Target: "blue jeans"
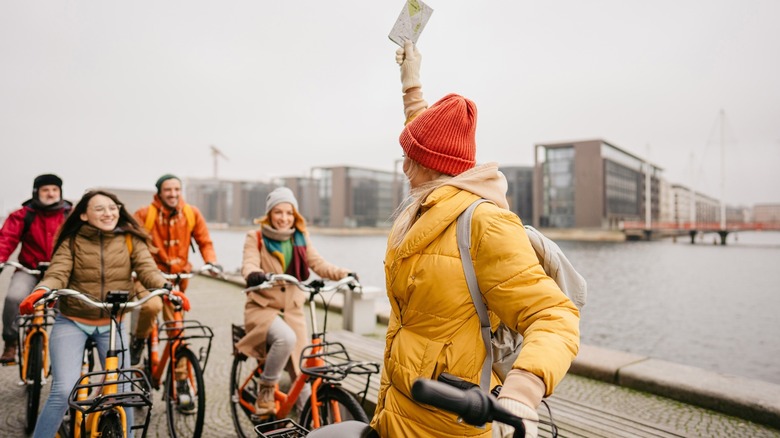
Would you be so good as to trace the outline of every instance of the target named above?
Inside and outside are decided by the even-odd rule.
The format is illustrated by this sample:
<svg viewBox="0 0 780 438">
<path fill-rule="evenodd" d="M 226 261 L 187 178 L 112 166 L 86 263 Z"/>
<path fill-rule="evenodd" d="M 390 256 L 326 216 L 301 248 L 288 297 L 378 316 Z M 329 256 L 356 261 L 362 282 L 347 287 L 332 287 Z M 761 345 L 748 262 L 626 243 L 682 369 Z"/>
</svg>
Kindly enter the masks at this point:
<svg viewBox="0 0 780 438">
<path fill-rule="evenodd" d="M 68 399 L 71 391 L 80 378 L 81 368 L 85 343 L 90 336 L 97 345 L 101 365 L 105 365 L 106 354 L 109 347 L 109 332 L 87 334 L 72 321 L 61 315 L 57 315 L 51 332 L 49 345 L 52 376 L 53 381 L 50 394 L 37 421 L 33 438 L 49 438 L 54 437 L 68 408 Z M 118 346 L 119 350 L 124 348 L 125 354 L 120 353 L 122 368 L 130 368 L 130 355 L 126 352 L 129 344 L 127 334 L 123 328 L 124 324 L 119 324 L 119 330 L 121 337 L 121 342 Z M 126 413 L 128 431 L 133 422 L 133 408 L 127 408 Z"/>
</svg>

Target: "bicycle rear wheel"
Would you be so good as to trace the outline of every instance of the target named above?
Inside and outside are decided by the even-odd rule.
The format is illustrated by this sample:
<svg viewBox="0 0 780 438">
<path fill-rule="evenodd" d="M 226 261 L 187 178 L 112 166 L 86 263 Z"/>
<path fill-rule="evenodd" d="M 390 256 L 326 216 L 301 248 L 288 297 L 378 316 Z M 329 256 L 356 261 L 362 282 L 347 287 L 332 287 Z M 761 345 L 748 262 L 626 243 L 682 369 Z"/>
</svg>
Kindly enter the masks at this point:
<svg viewBox="0 0 780 438">
<path fill-rule="evenodd" d="M 235 355 L 231 369 L 230 382 L 230 409 L 237 436 L 240 438 L 252 438 L 257 436 L 254 430 L 255 424 L 251 419 L 253 412 L 248 406 L 254 406 L 259 387 L 259 375 L 254 371 L 257 369 L 255 360 L 239 354 Z"/>
<path fill-rule="evenodd" d="M 124 438 L 124 431 L 121 417 L 118 412 L 114 410 L 103 412 L 98 422 L 98 436 L 102 438 Z"/>
<path fill-rule="evenodd" d="M 43 337 L 40 333 L 34 333 L 31 337 L 29 345 L 29 352 L 26 367 L 26 386 L 27 398 L 26 421 L 26 433 L 30 434 L 34 429 L 38 416 L 42 383 Z"/>
<path fill-rule="evenodd" d="M 169 433 L 172 438 L 185 437 L 197 438 L 201 436 L 204 422 L 206 406 L 206 395 L 203 374 L 198 359 L 194 353 L 186 347 L 178 351 L 176 357 L 178 361 L 185 360 L 187 364 L 187 377 L 186 381 L 188 388 L 188 394 L 179 394 L 182 384 L 175 379 L 175 363 L 169 364 L 165 388 L 166 412 L 167 416 Z"/>
<path fill-rule="evenodd" d="M 365 412 L 356 399 L 348 392 L 341 387 L 332 385 L 325 383 L 317 390 L 318 405 L 314 408 L 318 410 L 321 426 L 336 423 L 341 421 L 354 420 L 368 423 L 368 418 Z M 299 424 L 310 431 L 314 429 L 312 417 L 312 411 L 311 400 L 308 400 L 301 413 Z"/>
</svg>

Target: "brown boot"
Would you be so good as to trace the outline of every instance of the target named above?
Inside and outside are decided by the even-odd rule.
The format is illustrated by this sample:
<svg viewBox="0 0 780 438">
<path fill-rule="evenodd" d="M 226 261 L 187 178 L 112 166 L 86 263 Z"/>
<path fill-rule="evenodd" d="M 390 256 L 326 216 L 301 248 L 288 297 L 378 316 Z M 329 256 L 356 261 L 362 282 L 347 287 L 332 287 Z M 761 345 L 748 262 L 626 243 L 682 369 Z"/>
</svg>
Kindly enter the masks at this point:
<svg viewBox="0 0 780 438">
<path fill-rule="evenodd" d="M 4 350 L 0 359 L 0 363 L 5 364 L 11 364 L 16 362 L 17 356 L 17 342 L 14 341 L 10 342 L 6 342 Z"/>
<path fill-rule="evenodd" d="M 255 415 L 260 416 L 265 416 L 275 414 L 275 408 L 276 408 L 274 395 L 276 387 L 276 382 L 268 382 L 261 380 L 257 399 L 255 405 Z"/>
</svg>

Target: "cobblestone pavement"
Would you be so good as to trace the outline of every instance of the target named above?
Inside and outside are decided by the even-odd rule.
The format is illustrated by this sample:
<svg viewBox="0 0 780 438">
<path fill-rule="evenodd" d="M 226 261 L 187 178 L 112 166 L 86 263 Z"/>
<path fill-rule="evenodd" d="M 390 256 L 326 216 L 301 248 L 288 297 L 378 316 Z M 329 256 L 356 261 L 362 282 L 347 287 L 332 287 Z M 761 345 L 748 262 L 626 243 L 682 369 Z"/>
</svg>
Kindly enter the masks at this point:
<svg viewBox="0 0 780 438">
<path fill-rule="evenodd" d="M 663 398 L 572 375 L 568 375 L 559 386 L 555 396 L 550 401 L 554 414 L 559 413 L 557 421 L 562 428 L 560 437 L 593 436 L 615 437 L 622 436 L 746 437 L 780 437 L 780 431 Z M 242 324 L 244 296 L 238 287 L 221 281 L 205 278 L 196 278 L 190 284 L 187 294 L 190 298 L 193 310 L 188 317 L 211 327 L 214 332 L 214 341 L 205 374 L 207 393 L 207 415 L 204 437 L 235 436 L 228 403 L 228 384 L 231 361 L 231 323 Z M 0 437 L 24 437 L 23 429 L 25 402 L 23 387 L 18 385 L 18 367 L 0 367 Z M 168 437 L 165 413 L 160 392 L 156 390 L 149 437 Z M 330 312 L 328 327 L 333 330 L 342 328 L 339 313 Z M 642 423 L 643 433 L 621 430 L 619 424 Z M 0 278 L 0 297 L 4 298 L 9 275 L 5 272 Z M 604 433 L 594 434 L 592 430 L 600 428 L 599 424 L 606 424 Z M 376 338 L 381 340 L 383 327 L 378 326 Z M 543 430 L 539 436 L 550 436 Z"/>
</svg>

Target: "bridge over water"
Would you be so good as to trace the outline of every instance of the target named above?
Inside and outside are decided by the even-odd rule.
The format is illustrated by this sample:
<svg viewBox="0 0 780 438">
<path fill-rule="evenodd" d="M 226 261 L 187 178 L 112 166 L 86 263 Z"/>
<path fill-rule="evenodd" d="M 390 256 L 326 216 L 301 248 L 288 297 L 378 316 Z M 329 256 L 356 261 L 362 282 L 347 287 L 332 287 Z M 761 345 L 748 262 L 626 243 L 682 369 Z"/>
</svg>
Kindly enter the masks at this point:
<svg viewBox="0 0 780 438">
<path fill-rule="evenodd" d="M 695 244 L 695 238 L 701 233 L 715 233 L 719 235 L 721 245 L 725 245 L 728 234 L 736 232 L 755 231 L 753 232 L 772 231 L 776 232 L 780 231 L 780 222 L 740 222 L 726 223 L 725 226 L 719 222 L 652 222 L 648 223 L 644 221 L 625 221 L 621 227 L 628 240 L 650 240 L 654 238 L 681 236 L 688 235 L 691 240 L 691 244 Z"/>
</svg>

